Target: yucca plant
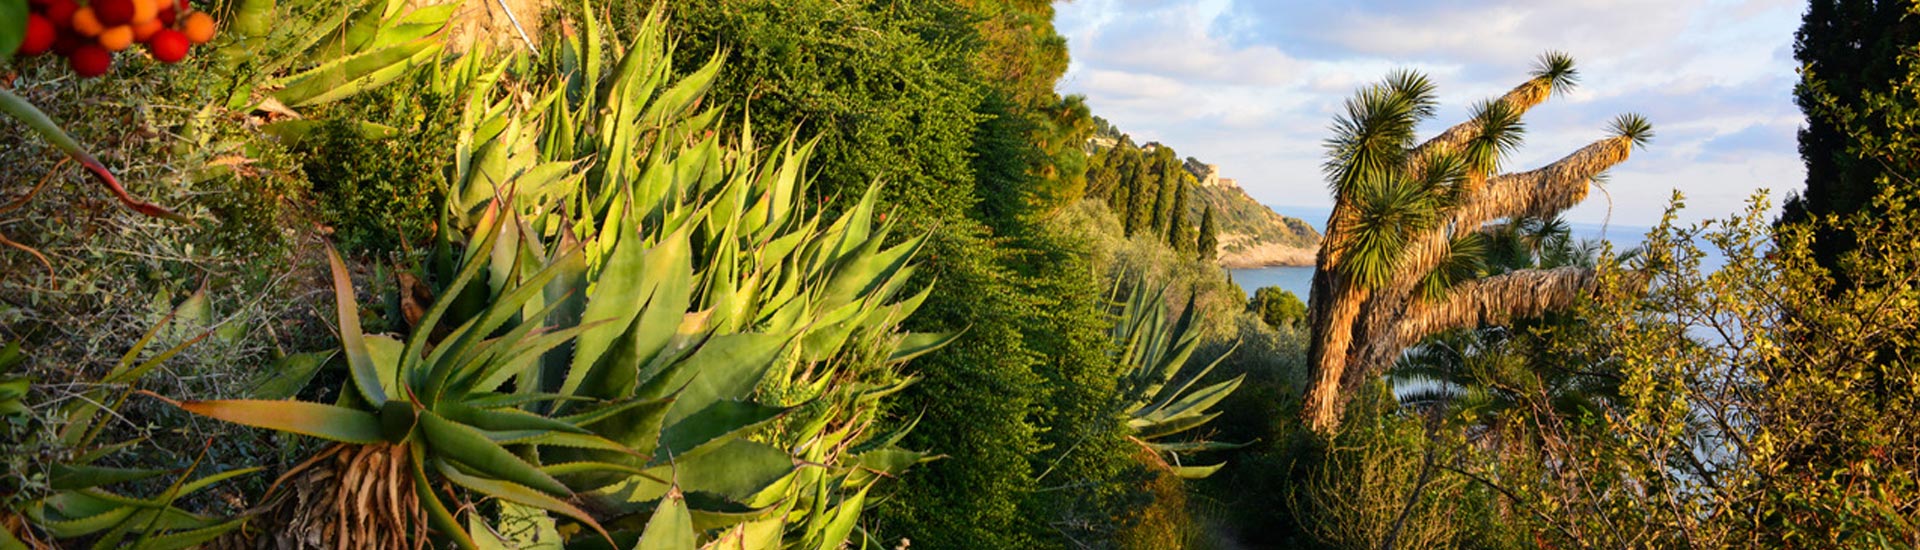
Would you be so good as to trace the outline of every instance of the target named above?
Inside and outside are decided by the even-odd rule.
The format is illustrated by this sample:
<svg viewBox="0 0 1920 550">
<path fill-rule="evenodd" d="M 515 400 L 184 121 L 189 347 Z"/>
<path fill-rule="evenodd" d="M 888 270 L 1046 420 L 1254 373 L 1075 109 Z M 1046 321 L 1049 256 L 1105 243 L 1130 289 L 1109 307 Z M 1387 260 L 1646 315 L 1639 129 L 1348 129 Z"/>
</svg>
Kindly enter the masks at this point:
<svg viewBox="0 0 1920 550">
<path fill-rule="evenodd" d="M 206 298 L 197 292 L 143 335 L 92 388 L 47 410 L 44 425 L 26 432 L 52 435 L 46 445 L 24 442 L 19 448 L 52 447 L 58 455 L 49 457 L 45 494 L 0 511 L 0 549 L 72 547 L 73 542 L 91 540 L 93 548 L 178 549 L 198 547 L 239 527 L 245 519 L 216 517 L 187 511 L 173 505 L 179 500 L 221 482 L 260 471 L 259 467 L 241 468 L 198 477 L 199 461 L 182 470 L 104 466 L 99 463 L 142 442 L 138 439 L 106 444 L 97 443 L 107 429 L 102 415 L 116 415 L 134 393 L 139 380 L 207 335 L 202 333 L 141 361 L 140 356 L 179 312 L 199 306 Z M 25 401 L 32 380 L 15 376 L 0 383 L 0 413 L 28 423 Z M 159 493 L 148 497 L 130 496 L 112 488 L 171 475 L 175 478 Z M 0 350 L 0 373 L 7 373 L 26 358 L 17 343 Z"/>
<path fill-rule="evenodd" d="M 1206 478 L 1225 465 L 1190 466 L 1180 463 L 1184 453 L 1240 448 L 1245 445 L 1210 441 L 1163 441 L 1171 436 L 1200 427 L 1221 414 L 1210 410 L 1239 387 L 1245 374 L 1198 389 L 1192 387 L 1236 350 L 1237 343 L 1198 369 L 1189 368 L 1193 355 L 1201 344 L 1200 331 L 1193 326 L 1197 307 L 1191 294 L 1179 318 L 1170 322 L 1165 286 L 1152 291 L 1138 283 L 1120 304 L 1111 336 L 1119 352 L 1118 363 L 1126 369 L 1119 386 L 1130 438 L 1163 459 L 1176 475 L 1190 479 Z"/>
<path fill-rule="evenodd" d="M 1325 168 L 1336 201 L 1317 260 L 1309 311 L 1309 383 L 1302 420 L 1322 434 L 1337 428 L 1346 401 L 1366 381 L 1380 376 L 1405 348 L 1432 334 L 1450 329 L 1495 324 L 1564 307 L 1591 287 L 1595 274 L 1588 268 L 1523 269 L 1490 276 L 1480 273 L 1488 248 L 1486 224 L 1500 220 L 1551 216 L 1581 202 L 1596 179 L 1653 136 L 1649 123 L 1635 114 L 1616 118 L 1611 135 L 1541 169 L 1501 174 L 1501 160 L 1521 142 L 1523 114 L 1552 95 L 1572 88 L 1577 76 L 1570 57 L 1550 53 L 1542 58 L 1531 79 L 1498 98 L 1477 105 L 1471 118 L 1422 143 L 1415 140 L 1416 125 L 1434 114 L 1434 86 L 1419 73 L 1401 72 L 1359 92 L 1336 121 Z"/>
<path fill-rule="evenodd" d="M 1494 326 L 1456 329 L 1436 334 L 1409 348 L 1384 375 L 1402 406 L 1438 415 L 1465 428 L 1469 437 L 1491 445 L 1506 444 L 1523 415 L 1547 412 L 1571 418 L 1598 411 L 1618 393 L 1619 378 L 1586 365 L 1572 370 L 1526 346 L 1527 325 L 1514 327 Z M 1571 266 L 1591 268 L 1600 256 L 1593 241 L 1575 241 L 1566 222 L 1557 217 L 1544 218 L 1530 217 L 1489 225 L 1484 231 L 1487 251 L 1473 276 L 1486 277 L 1524 269 L 1552 269 Z"/>
</svg>

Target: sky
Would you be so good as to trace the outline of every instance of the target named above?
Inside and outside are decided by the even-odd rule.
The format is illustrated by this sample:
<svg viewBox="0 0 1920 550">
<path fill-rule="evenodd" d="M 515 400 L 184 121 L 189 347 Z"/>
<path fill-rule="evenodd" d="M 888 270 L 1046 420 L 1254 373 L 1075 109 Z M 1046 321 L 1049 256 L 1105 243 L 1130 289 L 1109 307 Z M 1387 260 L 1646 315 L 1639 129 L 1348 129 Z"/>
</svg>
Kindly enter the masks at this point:
<svg viewBox="0 0 1920 550">
<path fill-rule="evenodd" d="M 1608 123 L 1619 113 L 1642 113 L 1655 127 L 1653 142 L 1612 171 L 1600 190 L 1565 215 L 1570 221 L 1646 227 L 1657 222 L 1676 188 L 1687 196 L 1681 219 L 1723 218 L 1742 210 L 1756 189 L 1768 189 L 1775 209 L 1787 193 L 1802 188 L 1805 172 L 1797 154 L 1796 133 L 1805 119 L 1791 99 L 1796 76 L 1791 43 L 1805 5 L 1789 0 L 1075 0 L 1057 3 L 1056 27 L 1068 40 L 1073 62 L 1060 87 L 1064 93 L 1085 95 L 1094 113 L 1107 119 L 1141 143 L 1159 140 L 1182 154 L 1214 164 L 1262 203 L 1287 206 L 1331 206 L 1320 168 L 1329 126 L 1345 98 L 1395 69 L 1417 69 L 1436 83 L 1440 104 L 1437 117 L 1422 126 L 1422 139 L 1466 118 L 1472 103 L 1500 95 L 1525 80 L 1539 54 L 1557 50 L 1574 56 L 1580 79 L 1578 88 L 1535 108 L 1526 116 L 1526 141 L 1503 165 L 1514 172 L 1543 166 L 1605 136 Z"/>
</svg>

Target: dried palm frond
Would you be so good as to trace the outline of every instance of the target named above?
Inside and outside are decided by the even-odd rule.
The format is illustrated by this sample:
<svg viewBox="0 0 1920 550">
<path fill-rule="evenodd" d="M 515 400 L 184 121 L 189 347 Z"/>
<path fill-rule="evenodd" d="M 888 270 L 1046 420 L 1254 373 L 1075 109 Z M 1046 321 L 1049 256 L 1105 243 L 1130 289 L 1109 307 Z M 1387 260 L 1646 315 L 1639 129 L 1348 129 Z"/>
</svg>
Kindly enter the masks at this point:
<svg viewBox="0 0 1920 550">
<path fill-rule="evenodd" d="M 1534 70 L 1530 73 L 1533 78 L 1517 86 L 1496 100 L 1486 102 L 1503 108 L 1502 115 L 1509 115 L 1515 121 L 1528 110 L 1542 103 L 1554 93 L 1564 94 L 1572 90 L 1578 82 L 1578 72 L 1571 57 L 1561 52 L 1548 52 L 1536 61 Z M 1473 118 L 1449 128 L 1413 150 L 1416 157 L 1432 150 L 1461 148 L 1469 139 L 1482 134 L 1487 122 L 1477 110 Z"/>
<path fill-rule="evenodd" d="M 1446 294 L 1446 299 L 1435 303 L 1421 303 L 1410 308 L 1397 324 L 1391 337 L 1402 350 L 1428 335 L 1449 329 L 1507 322 L 1514 318 L 1533 317 L 1568 306 L 1592 289 L 1595 279 L 1594 270 L 1577 267 L 1564 267 L 1544 270 L 1522 270 L 1462 283 Z"/>
<path fill-rule="evenodd" d="M 1635 141 L 1632 137 L 1614 136 L 1593 143 L 1545 167 L 1525 172 L 1497 176 L 1489 180 L 1484 190 L 1454 212 L 1451 222 L 1458 227 L 1476 227 L 1487 222 L 1503 218 L 1548 217 L 1577 204 L 1588 195 L 1590 182 L 1609 168 L 1627 160 Z"/>
</svg>

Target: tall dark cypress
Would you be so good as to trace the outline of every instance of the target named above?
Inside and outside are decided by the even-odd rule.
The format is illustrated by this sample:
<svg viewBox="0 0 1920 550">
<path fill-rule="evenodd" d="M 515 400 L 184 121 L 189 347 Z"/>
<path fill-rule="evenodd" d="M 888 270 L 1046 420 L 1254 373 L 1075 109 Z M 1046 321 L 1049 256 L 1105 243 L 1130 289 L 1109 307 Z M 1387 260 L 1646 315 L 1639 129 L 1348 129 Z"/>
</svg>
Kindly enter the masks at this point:
<svg viewBox="0 0 1920 550">
<path fill-rule="evenodd" d="M 1217 258 L 1218 246 L 1218 229 L 1212 208 L 1208 207 L 1204 211 L 1197 238 L 1196 248 L 1201 258 L 1205 260 L 1212 260 Z"/>
<path fill-rule="evenodd" d="M 1843 107 L 1862 103 L 1864 94 L 1888 92 L 1895 80 L 1905 78 L 1905 68 L 1898 60 L 1899 53 L 1920 43 L 1920 16 L 1907 16 L 1911 0 L 1812 0 L 1796 35 L 1795 58 L 1808 68 L 1795 92 L 1795 100 L 1809 120 L 1799 134 L 1799 151 L 1807 168 L 1806 189 L 1786 201 L 1782 221 L 1792 223 L 1828 214 L 1847 215 L 1862 209 L 1878 192 L 1880 177 L 1899 175 L 1888 181 L 1911 181 L 1917 174 L 1888 174 L 1885 163 L 1858 156 L 1858 142 L 1845 134 L 1828 106 L 1823 106 L 1815 91 L 1823 90 Z M 1838 267 L 1838 257 L 1856 247 L 1851 233 L 1829 231 L 1818 235 L 1815 250 L 1817 260 L 1830 269 Z M 1884 120 L 1863 120 L 1864 125 L 1879 134 L 1890 134 Z M 1839 273 L 1845 287 L 1846 274 Z"/>
<path fill-rule="evenodd" d="M 1182 179 L 1185 174 L 1184 168 L 1170 147 L 1161 146 L 1155 150 L 1151 162 L 1153 169 L 1152 176 L 1155 182 L 1157 192 L 1151 207 L 1151 218 L 1148 226 L 1156 235 L 1166 235 L 1169 228 L 1177 218 L 1174 214 L 1173 205 L 1176 196 L 1180 194 Z"/>
<path fill-rule="evenodd" d="M 1174 250 L 1185 253 L 1191 253 L 1197 250 L 1194 226 L 1190 225 L 1186 214 L 1192 178 L 1183 169 L 1181 171 L 1173 173 L 1172 181 L 1172 203 L 1166 215 L 1168 219 L 1167 241 Z"/>
<path fill-rule="evenodd" d="M 1131 196 L 1126 221 L 1127 236 L 1131 237 L 1139 233 L 1157 234 L 1157 225 L 1154 218 L 1157 211 L 1157 202 L 1160 195 L 1160 181 L 1157 175 L 1156 157 L 1143 155 L 1129 174 L 1129 181 Z"/>
</svg>

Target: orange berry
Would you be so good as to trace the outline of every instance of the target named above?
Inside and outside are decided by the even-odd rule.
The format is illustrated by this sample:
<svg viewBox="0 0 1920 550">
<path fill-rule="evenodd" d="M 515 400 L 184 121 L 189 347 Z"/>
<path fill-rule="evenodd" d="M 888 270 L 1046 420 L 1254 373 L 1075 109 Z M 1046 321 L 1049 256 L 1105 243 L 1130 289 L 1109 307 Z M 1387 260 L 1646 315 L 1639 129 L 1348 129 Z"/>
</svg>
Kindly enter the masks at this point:
<svg viewBox="0 0 1920 550">
<path fill-rule="evenodd" d="M 160 0 L 132 0 L 133 11 L 129 23 L 135 25 L 141 25 L 147 22 L 156 20 L 160 7 Z"/>
<path fill-rule="evenodd" d="M 98 39 L 101 46 L 109 51 L 116 52 L 124 50 L 134 42 L 134 31 L 130 26 L 120 25 L 103 31 L 99 34 Z"/>
<path fill-rule="evenodd" d="M 105 29 L 96 16 L 92 8 L 88 6 L 79 8 L 72 14 L 71 25 L 74 31 L 84 36 L 92 37 L 97 36 Z"/>
<path fill-rule="evenodd" d="M 148 20 L 144 23 L 134 24 L 132 27 L 135 41 L 144 42 L 148 40 L 158 31 L 166 27 L 157 17 Z"/>
<path fill-rule="evenodd" d="M 186 16 L 182 25 L 182 32 L 195 44 L 203 44 L 211 40 L 215 32 L 215 23 L 212 17 L 204 12 L 195 12 Z"/>
</svg>

